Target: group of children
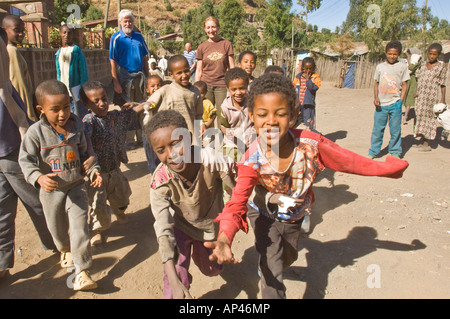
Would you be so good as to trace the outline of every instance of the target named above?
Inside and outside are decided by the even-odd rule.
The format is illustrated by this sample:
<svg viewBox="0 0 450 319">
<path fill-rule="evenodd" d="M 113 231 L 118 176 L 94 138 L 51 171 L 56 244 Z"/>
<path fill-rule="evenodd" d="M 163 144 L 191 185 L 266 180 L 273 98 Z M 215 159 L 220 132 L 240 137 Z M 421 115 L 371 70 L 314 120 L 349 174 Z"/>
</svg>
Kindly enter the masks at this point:
<svg viewBox="0 0 450 319">
<path fill-rule="evenodd" d="M 298 257 L 298 242 L 302 220 L 309 215 L 315 198 L 312 185 L 318 174 L 325 168 L 358 175 L 400 178 L 408 166 L 407 162 L 395 157 L 396 151 L 383 162 L 361 156 L 342 148 L 315 131 L 315 93 L 320 86 L 320 78 L 315 72 L 314 59 L 305 59 L 294 83 L 274 69 L 255 79 L 252 74 L 256 65 L 256 55 L 247 50 L 239 56 L 238 67 L 228 70 L 225 78 L 228 95 L 219 109 L 204 98 L 206 89 L 202 82 L 191 83 L 189 63 L 183 55 L 177 55 L 169 58 L 167 71 L 173 82 L 164 86 L 161 78 L 154 76 L 147 78 L 148 99 L 143 103 L 127 103 L 119 110 L 110 110 L 105 86 L 97 81 L 89 81 L 80 87 L 80 100 L 90 112 L 81 119 L 71 113 L 69 92 L 65 84 L 56 80 L 45 81 L 38 86 L 35 93 L 41 118 L 25 134 L 20 150 L 19 162 L 28 182 L 40 189 L 39 197 L 44 207 L 47 223 L 61 257 L 61 267 L 75 266 L 74 290 L 96 289 L 97 285 L 88 272 L 92 262 L 91 244 L 104 241 L 103 232 L 111 225 L 111 213 L 124 223 L 131 193 L 129 182 L 120 170 L 120 164 L 128 162 L 124 143 L 129 125 L 145 114 L 142 124 L 148 165 L 152 173 L 150 188 L 150 203 L 155 222 L 154 226 L 164 270 L 164 298 L 191 298 L 189 290 L 192 279 L 189 270 L 191 258 L 205 276 L 214 276 L 223 272 L 223 263 L 237 263 L 231 248 L 235 234 L 240 230 L 248 232 L 248 219 L 255 234 L 255 247 L 259 254 L 258 272 L 261 278 L 262 298 L 286 298 L 282 274 Z M 300 113 L 309 130 L 294 129 Z M 399 48 L 389 48 L 387 62 L 394 65 L 397 55 L 389 53 Z M 375 104 L 384 107 L 386 102 L 381 95 L 376 95 Z M 224 189 L 232 190 L 230 199 L 224 203 Z M 380 70 L 380 81 L 392 82 L 382 77 L 388 72 Z M 397 83 L 405 82 L 405 74 Z"/>
</svg>

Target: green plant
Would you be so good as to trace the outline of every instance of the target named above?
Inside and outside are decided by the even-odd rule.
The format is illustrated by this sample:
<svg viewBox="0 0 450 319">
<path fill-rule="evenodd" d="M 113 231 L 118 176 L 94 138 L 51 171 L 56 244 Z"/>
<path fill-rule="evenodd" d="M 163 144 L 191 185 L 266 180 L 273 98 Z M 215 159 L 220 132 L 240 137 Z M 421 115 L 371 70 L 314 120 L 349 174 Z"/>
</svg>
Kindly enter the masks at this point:
<svg viewBox="0 0 450 319">
<path fill-rule="evenodd" d="M 59 28 L 52 26 L 53 27 L 49 27 L 49 46 L 52 48 L 59 48 L 59 47 L 61 44 L 61 37 Z"/>
<path fill-rule="evenodd" d="M 114 33 L 118 32 L 118 28 L 109 27 L 107 28 L 106 28 L 105 32 L 105 36 L 106 38 L 110 38 Z"/>
</svg>

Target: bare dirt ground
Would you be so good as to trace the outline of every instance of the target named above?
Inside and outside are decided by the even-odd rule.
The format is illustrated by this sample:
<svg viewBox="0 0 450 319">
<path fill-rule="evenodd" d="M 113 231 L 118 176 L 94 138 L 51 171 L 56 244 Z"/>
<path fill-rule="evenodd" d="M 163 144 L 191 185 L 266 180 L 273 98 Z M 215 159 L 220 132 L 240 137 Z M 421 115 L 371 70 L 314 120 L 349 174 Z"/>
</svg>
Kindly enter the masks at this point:
<svg viewBox="0 0 450 319">
<path fill-rule="evenodd" d="M 298 261 L 284 273 L 288 299 L 311 298 L 344 299 L 425 298 L 450 298 L 450 186 L 450 142 L 434 141 L 432 152 L 422 153 L 413 147 L 413 124 L 411 120 L 403 129 L 404 158 L 411 164 L 402 178 L 397 180 L 374 177 L 363 177 L 325 170 L 315 185 L 316 200 L 311 218 L 311 233 L 300 239 Z M 113 223 L 106 243 L 94 248 L 92 275 L 99 285 L 98 290 L 87 292 L 75 292 L 67 287 L 66 282 L 71 275 L 59 266 L 59 255 L 43 250 L 29 218 L 20 203 L 16 223 L 16 261 L 8 277 L 0 283 L 0 298 L 95 299 L 162 298 L 162 268 L 153 226 L 153 219 L 149 206 L 149 180 L 143 148 L 129 151 L 130 164 L 121 166 L 131 184 L 133 192 L 128 211 L 129 223 L 125 225 Z M 325 82 L 318 94 L 317 129 L 338 144 L 366 157 L 369 148 L 373 117 L 372 90 L 337 89 Z M 251 229 L 248 234 L 239 233 L 233 245 L 235 256 L 242 260 L 238 265 L 227 265 L 222 275 L 212 278 L 202 275 L 194 264 L 190 266 L 193 279 L 191 293 L 195 298 L 212 299 L 243 299 L 260 297 L 257 270 L 257 254 L 253 246 L 253 235 Z M 378 160 L 384 161 L 387 152 L 385 148 Z M 386 146 L 389 134 L 387 128 L 384 146 Z"/>
</svg>

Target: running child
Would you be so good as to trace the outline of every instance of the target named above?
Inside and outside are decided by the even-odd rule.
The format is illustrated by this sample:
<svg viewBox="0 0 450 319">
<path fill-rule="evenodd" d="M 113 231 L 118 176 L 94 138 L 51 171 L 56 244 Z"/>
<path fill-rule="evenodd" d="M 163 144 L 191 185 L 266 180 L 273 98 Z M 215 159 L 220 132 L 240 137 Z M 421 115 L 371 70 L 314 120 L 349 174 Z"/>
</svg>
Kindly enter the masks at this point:
<svg viewBox="0 0 450 319">
<path fill-rule="evenodd" d="M 129 129 L 130 123 L 137 121 L 138 113 L 144 112 L 142 106 L 130 107 L 132 103 L 125 103 L 121 110 L 110 110 L 106 88 L 100 81 L 89 81 L 82 86 L 80 93 L 80 97 L 83 103 L 90 111 L 83 119 L 84 127 L 84 132 L 88 141 L 92 146 L 93 152 L 96 154 L 103 183 L 102 187 L 95 188 L 88 186 L 88 192 L 90 204 L 90 212 L 92 232 L 91 245 L 101 244 L 105 239 L 102 233 L 110 227 L 112 213 L 120 224 L 124 224 L 128 221 L 125 213 L 132 192 L 128 180 L 120 169 L 120 165 L 128 162 L 125 146 L 126 133 Z"/>
<path fill-rule="evenodd" d="M 267 74 L 256 79 L 249 94 L 248 103 L 249 115 L 254 124 L 258 137 L 252 144 L 238 166 L 238 175 L 231 199 L 216 219 L 220 224 L 218 241 L 205 243 L 206 248 L 214 249 L 210 258 L 221 263 L 235 262 L 230 247 L 237 230 L 248 231 L 247 214 L 255 234 L 255 245 L 259 255 L 259 269 L 261 273 L 261 290 L 263 298 L 286 298 L 282 274 L 298 257 L 298 244 L 301 222 L 304 216 L 309 213 L 311 206 L 314 201 L 313 185 L 318 173 L 325 168 L 352 174 L 399 178 L 408 166 L 408 162 L 389 156 L 384 163 L 375 161 L 346 150 L 322 136 L 308 130 L 299 130 L 290 128 L 296 118 L 295 109 L 297 98 L 296 90 L 287 77 L 271 74 Z"/>
<path fill-rule="evenodd" d="M 164 268 L 164 297 L 168 299 L 173 298 L 191 298 L 189 288 L 192 281 L 192 277 L 189 272 L 189 266 L 192 259 L 202 273 L 208 276 L 215 276 L 222 272 L 224 266 L 209 260 L 209 255 L 213 252 L 202 245 L 206 241 L 212 241 L 217 239 L 217 228 L 214 219 L 223 208 L 222 189 L 223 181 L 231 188 L 235 185 L 235 164 L 232 159 L 225 157 L 220 153 L 209 147 L 203 148 L 191 144 L 190 140 L 184 141 L 184 137 L 189 136 L 188 126 L 183 116 L 174 110 L 166 110 L 157 112 L 150 122 L 144 124 L 144 132 L 161 162 L 152 177 L 150 192 L 151 209 L 155 219 L 154 227 L 159 245 L 159 250 Z M 193 162 L 196 153 L 200 155 L 201 162 Z"/>
<path fill-rule="evenodd" d="M 92 258 L 89 234 L 88 219 L 88 197 L 86 191 L 84 179 L 85 175 L 84 160 L 88 158 L 88 148 L 82 122 L 78 117 L 71 113 L 69 93 L 64 83 L 56 80 L 50 80 L 40 83 L 36 90 L 37 108 L 41 114 L 41 119 L 29 128 L 22 141 L 19 157 L 19 162 L 27 182 L 39 189 L 39 198 L 42 204 L 48 227 L 57 248 L 61 253 L 61 266 L 67 267 L 74 263 L 76 276 L 73 282 L 73 290 L 87 290 L 96 288 L 97 284 L 90 276 L 88 270 L 92 263 Z M 87 171 L 92 187 L 99 187 L 103 184 L 98 165 L 94 165 Z"/>
</svg>

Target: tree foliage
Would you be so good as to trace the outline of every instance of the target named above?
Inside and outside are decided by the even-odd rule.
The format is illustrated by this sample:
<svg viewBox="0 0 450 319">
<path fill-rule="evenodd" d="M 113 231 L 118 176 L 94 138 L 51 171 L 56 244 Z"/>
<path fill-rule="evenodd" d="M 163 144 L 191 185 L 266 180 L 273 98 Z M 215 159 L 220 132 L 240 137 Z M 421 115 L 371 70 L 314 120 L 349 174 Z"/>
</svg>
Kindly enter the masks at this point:
<svg viewBox="0 0 450 319">
<path fill-rule="evenodd" d="M 320 8 L 322 0 L 298 0 L 297 3 L 301 6 L 305 8 L 308 13 L 312 12 Z"/>
<path fill-rule="evenodd" d="M 242 4 L 237 0 L 224 0 L 219 7 L 218 14 L 218 18 L 220 22 L 221 28 L 221 35 L 226 39 L 234 43 L 234 40 L 244 22 L 245 12 Z"/>
<path fill-rule="evenodd" d="M 104 15 L 101 9 L 93 5 L 91 5 L 88 10 L 87 9 L 84 19 L 83 17 L 83 21 L 92 21 L 102 19 L 104 19 Z"/>
<path fill-rule="evenodd" d="M 210 0 L 205 0 L 199 8 L 189 10 L 183 19 L 181 27 L 184 35 L 185 42 L 190 42 L 194 48 L 196 47 L 207 39 L 203 27 L 203 22 L 207 17 L 216 15 L 213 2 Z"/>
<path fill-rule="evenodd" d="M 364 41 L 372 52 L 383 52 L 382 42 L 385 41 L 406 39 L 412 36 L 417 28 L 417 26 L 420 22 L 420 18 L 418 15 L 418 8 L 416 5 L 416 0 L 350 0 L 350 10 L 343 25 L 344 33 L 349 33 L 354 35 L 356 39 Z M 377 5 L 379 8 L 379 26 L 375 27 L 370 23 L 372 19 L 377 19 L 378 12 L 370 9 L 369 5 Z"/>
<path fill-rule="evenodd" d="M 281 48 L 285 47 L 290 46 L 292 37 L 292 16 L 290 12 L 292 5 L 292 1 L 286 0 L 270 0 L 269 4 L 267 9 L 263 9 L 265 14 L 264 25 L 264 30 L 263 34 L 266 42 L 268 42 L 268 46 L 272 48 L 275 47 Z"/>
<path fill-rule="evenodd" d="M 90 0 L 55 0 L 54 3 L 55 10 L 53 14 L 50 14 L 50 19 L 52 23 L 60 25 L 67 22 L 68 17 L 73 13 L 71 11 L 67 13 L 68 6 L 73 4 L 78 5 L 80 9 L 79 14 L 80 12 L 80 17 L 74 17 L 80 20 L 82 19 L 85 12 L 89 9 L 90 5 Z"/>
</svg>

